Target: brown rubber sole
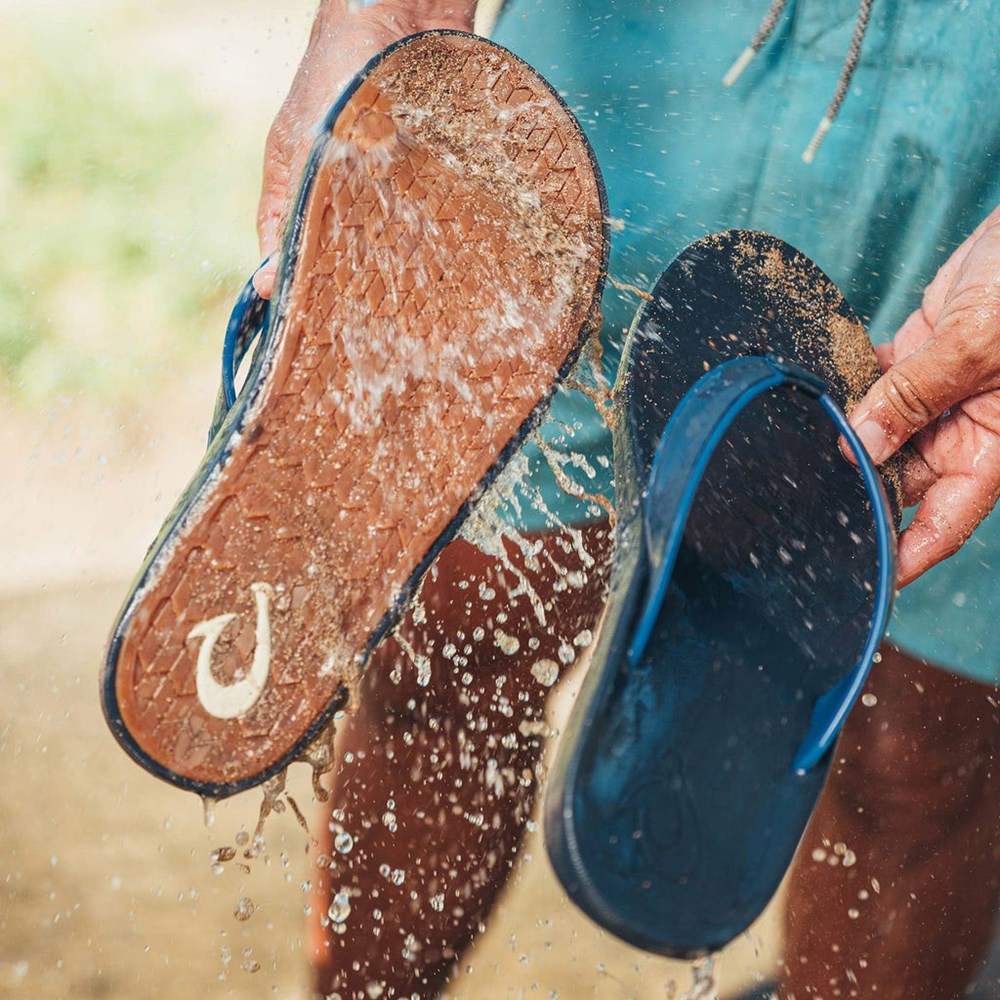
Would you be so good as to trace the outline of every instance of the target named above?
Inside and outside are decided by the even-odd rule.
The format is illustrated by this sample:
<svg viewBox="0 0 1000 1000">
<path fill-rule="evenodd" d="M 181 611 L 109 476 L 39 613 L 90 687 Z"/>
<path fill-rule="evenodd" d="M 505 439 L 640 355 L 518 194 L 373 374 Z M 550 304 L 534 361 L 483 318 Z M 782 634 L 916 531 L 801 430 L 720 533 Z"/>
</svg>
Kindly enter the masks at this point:
<svg viewBox="0 0 1000 1000">
<path fill-rule="evenodd" d="M 113 633 L 104 680 L 105 712 L 117 737 L 135 759 L 167 781 L 213 796 L 257 784 L 298 756 L 355 687 L 362 663 L 439 546 L 453 534 L 475 495 L 529 430 L 596 319 L 606 257 L 603 190 L 580 127 L 544 80 L 511 53 L 473 36 L 434 32 L 410 38 L 384 53 L 341 102 L 313 152 L 276 289 L 272 320 L 246 389 L 149 559 Z"/>
</svg>

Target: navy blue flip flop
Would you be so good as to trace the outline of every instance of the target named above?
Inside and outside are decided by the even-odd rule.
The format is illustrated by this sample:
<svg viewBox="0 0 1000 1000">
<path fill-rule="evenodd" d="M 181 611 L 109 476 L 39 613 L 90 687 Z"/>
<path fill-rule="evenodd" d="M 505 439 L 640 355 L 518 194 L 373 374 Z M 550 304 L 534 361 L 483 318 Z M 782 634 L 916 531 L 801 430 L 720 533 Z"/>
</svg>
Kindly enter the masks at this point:
<svg viewBox="0 0 1000 1000">
<path fill-rule="evenodd" d="M 880 374 L 865 331 L 830 280 L 795 249 L 765 234 L 733 231 L 706 238 L 686 249 L 662 276 L 630 332 L 615 393 L 617 543 L 608 610 L 593 661 L 555 762 L 544 809 L 547 846 L 554 868 L 570 895 L 595 921 L 637 946 L 669 956 L 691 957 L 720 948 L 749 926 L 773 896 L 793 856 L 826 777 L 834 741 L 861 688 L 885 630 L 894 591 L 895 528 L 899 512 L 898 477 L 888 470 L 889 496 L 844 415 Z M 861 461 L 856 468 L 839 451 L 838 437 L 844 434 Z"/>
<path fill-rule="evenodd" d="M 223 353 L 223 384 L 205 457 L 155 541 L 113 629 L 101 685 L 107 723 L 128 754 L 155 775 L 185 789 L 218 798 L 261 783 L 304 755 L 349 701 L 373 649 L 398 620 L 422 576 L 529 434 L 596 327 L 607 256 L 606 200 L 591 148 L 574 117 L 546 81 L 522 60 L 483 38 L 438 30 L 406 38 L 377 55 L 344 92 L 319 128 L 288 225 L 270 306 L 246 286 L 231 317 Z M 255 341 L 255 355 L 239 395 L 233 374 Z"/>
</svg>

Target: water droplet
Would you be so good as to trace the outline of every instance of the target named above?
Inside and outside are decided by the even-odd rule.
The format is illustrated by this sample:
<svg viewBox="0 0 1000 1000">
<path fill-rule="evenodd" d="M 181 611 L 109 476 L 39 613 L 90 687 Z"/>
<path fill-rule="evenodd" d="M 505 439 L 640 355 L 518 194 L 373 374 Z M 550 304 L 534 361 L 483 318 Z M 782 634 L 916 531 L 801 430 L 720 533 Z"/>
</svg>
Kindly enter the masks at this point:
<svg viewBox="0 0 1000 1000">
<path fill-rule="evenodd" d="M 507 655 L 512 655 L 518 652 L 520 648 L 520 642 L 517 638 L 506 633 L 497 628 L 494 633 L 494 641 L 496 645 L 501 651 Z"/>
<path fill-rule="evenodd" d="M 417 684 L 422 687 L 428 686 L 431 678 L 431 662 L 428 656 L 421 655 L 417 655 L 414 660 L 417 670 Z"/>
<path fill-rule="evenodd" d="M 351 908 L 349 896 L 346 890 L 341 890 L 334 895 L 328 910 L 328 915 L 331 921 L 335 924 L 343 924 L 347 919 L 351 912 Z"/>
<path fill-rule="evenodd" d="M 345 831 L 341 831 L 336 836 L 334 840 L 334 846 L 338 853 L 345 855 L 351 852 L 354 845 L 354 840 L 351 834 Z"/>
<path fill-rule="evenodd" d="M 236 850 L 232 847 L 224 846 L 216 849 L 211 853 L 210 860 L 213 865 L 220 864 L 230 861 L 236 856 Z"/>
<path fill-rule="evenodd" d="M 256 909 L 254 902 L 247 896 L 239 898 L 234 908 L 234 915 L 237 920 L 242 921 L 247 921 L 252 917 Z"/>
<path fill-rule="evenodd" d="M 848 911 L 848 915 L 850 919 L 858 919 L 860 914 L 858 909 L 854 908 L 850 908 Z"/>
<path fill-rule="evenodd" d="M 555 684 L 559 676 L 559 665 L 554 661 L 550 659 L 543 659 L 535 662 L 531 668 L 531 672 L 534 678 L 541 684 L 547 687 L 550 687 Z"/>
<path fill-rule="evenodd" d="M 402 957 L 407 961 L 412 962 L 416 960 L 423 946 L 416 936 L 411 933 L 405 939 L 402 952 Z"/>
<path fill-rule="evenodd" d="M 543 720 L 524 720 L 518 724 L 518 730 L 520 734 L 526 737 L 533 736 L 555 735 L 555 732 L 550 730 L 547 723 Z"/>
<path fill-rule="evenodd" d="M 430 902 L 431 908 L 437 912 L 442 912 L 444 907 L 444 902 L 445 898 L 443 893 L 438 893 L 430 898 Z"/>
<path fill-rule="evenodd" d="M 202 796 L 203 814 L 204 824 L 206 828 L 210 829 L 214 826 L 215 818 L 215 812 L 216 800 L 207 796 Z"/>
<path fill-rule="evenodd" d="M 397 819 L 395 813 L 388 809 L 382 816 L 382 822 L 391 833 L 395 833 L 397 829 Z"/>
<path fill-rule="evenodd" d="M 876 695 L 869 693 L 865 693 L 862 697 L 862 703 L 867 707 L 873 707 L 877 704 L 878 700 Z"/>
<path fill-rule="evenodd" d="M 397 886 L 402 885 L 405 879 L 405 873 L 403 869 L 396 868 L 398 869 L 393 869 L 390 875 L 390 881 Z"/>
</svg>

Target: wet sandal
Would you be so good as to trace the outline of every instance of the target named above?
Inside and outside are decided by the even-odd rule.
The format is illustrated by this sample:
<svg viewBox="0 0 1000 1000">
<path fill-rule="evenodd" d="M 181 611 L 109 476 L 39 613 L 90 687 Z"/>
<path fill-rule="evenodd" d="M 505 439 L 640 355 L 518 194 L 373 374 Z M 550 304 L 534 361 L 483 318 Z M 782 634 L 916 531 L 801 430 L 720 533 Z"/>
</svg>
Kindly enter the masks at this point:
<svg viewBox="0 0 1000 1000">
<path fill-rule="evenodd" d="M 516 56 L 481 38 L 454 32 L 430 32 L 403 40 L 373 59 L 329 112 L 310 156 L 288 230 L 270 308 L 245 289 L 227 332 L 223 389 L 207 454 L 147 557 L 112 634 L 102 685 L 105 714 L 122 747 L 141 765 L 172 784 L 217 798 L 260 783 L 301 755 L 350 697 L 360 671 L 438 551 L 453 537 L 473 504 L 529 434 L 596 323 L 607 253 L 605 197 L 589 145 L 571 114 L 547 83 Z M 236 398 L 232 373 L 258 333 L 259 339 L 245 387 Z"/>
<path fill-rule="evenodd" d="M 883 468 L 891 498 L 844 416 L 880 374 L 865 331 L 830 280 L 790 246 L 761 233 L 730 232 L 703 239 L 685 250 L 662 276 L 631 330 L 616 390 L 617 543 L 607 618 L 585 683 L 550 777 L 545 819 L 548 854 L 571 897 L 596 921 L 634 945 L 669 956 L 690 957 L 720 948 L 749 926 L 774 894 L 791 860 L 824 783 L 837 733 L 860 692 L 885 630 L 894 590 L 895 529 L 899 507 L 897 468 Z M 839 451 L 838 437 L 843 434 L 861 460 L 856 468 Z"/>
</svg>

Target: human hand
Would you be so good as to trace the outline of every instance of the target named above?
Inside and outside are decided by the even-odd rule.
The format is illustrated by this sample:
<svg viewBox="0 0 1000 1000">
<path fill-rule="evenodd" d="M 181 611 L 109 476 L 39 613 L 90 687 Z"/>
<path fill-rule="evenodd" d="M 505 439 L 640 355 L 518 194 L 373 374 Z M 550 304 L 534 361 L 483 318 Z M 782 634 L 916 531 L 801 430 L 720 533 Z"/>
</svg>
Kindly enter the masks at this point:
<svg viewBox="0 0 1000 1000">
<path fill-rule="evenodd" d="M 261 256 L 269 261 L 253 276 L 254 287 L 262 297 L 271 297 L 278 262 L 271 258 L 278 246 L 287 215 L 314 138 L 314 128 L 354 76 L 378 52 L 391 43 L 416 32 L 435 28 L 472 29 L 475 0 L 383 0 L 359 9 L 349 8 L 347 0 L 323 0 L 314 22 L 309 42 L 288 94 L 271 127 L 265 147 L 262 192 L 258 208 L 257 225 Z"/>
<path fill-rule="evenodd" d="M 904 323 L 891 343 L 877 348 L 884 374 L 853 411 L 850 420 L 873 460 L 880 465 L 911 438 L 916 452 L 904 467 L 903 498 L 906 505 L 919 504 L 914 520 L 899 538 L 898 581 L 901 588 L 959 549 L 1000 497 L 1000 210 L 999 206 L 951 256 L 925 291 L 922 304 Z"/>
</svg>

